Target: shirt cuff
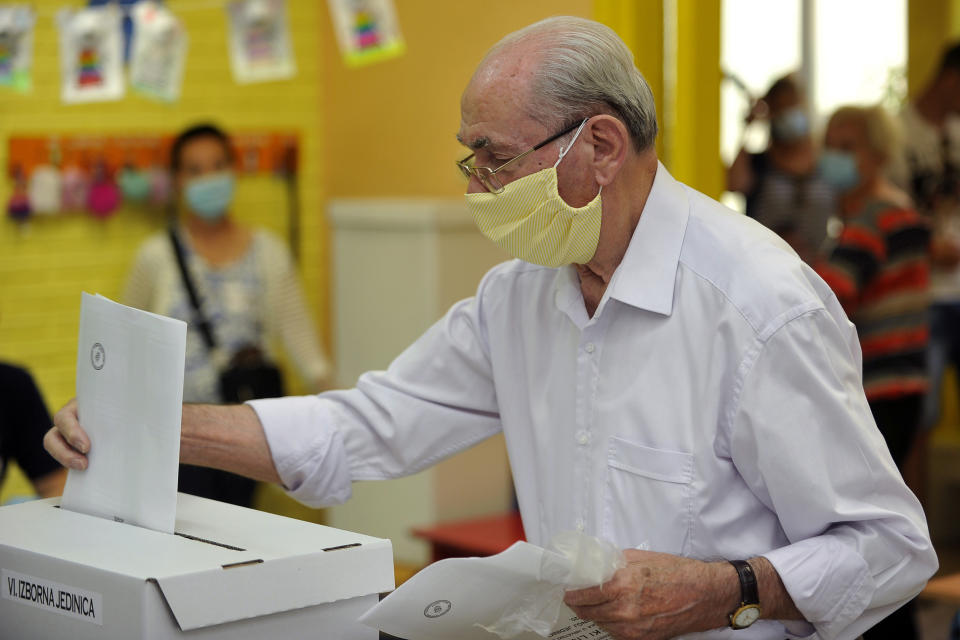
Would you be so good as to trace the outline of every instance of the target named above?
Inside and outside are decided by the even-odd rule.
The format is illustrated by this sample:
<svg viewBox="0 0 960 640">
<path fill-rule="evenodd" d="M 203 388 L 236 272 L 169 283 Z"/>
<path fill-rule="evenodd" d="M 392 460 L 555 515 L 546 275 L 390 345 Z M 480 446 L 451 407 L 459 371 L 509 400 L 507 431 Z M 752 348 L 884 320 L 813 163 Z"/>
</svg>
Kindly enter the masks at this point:
<svg viewBox="0 0 960 640">
<path fill-rule="evenodd" d="M 351 496 L 351 476 L 341 435 L 336 426 L 333 413 L 325 401 L 316 396 L 292 397 L 254 400 L 247 403 L 256 413 L 262 425 L 274 463 L 285 489 L 290 496 L 309 506 L 320 507 L 344 502 Z"/>
<path fill-rule="evenodd" d="M 815 628 L 819 636 L 825 640 L 836 638 L 859 617 L 863 614 L 871 600 L 874 588 L 868 565 L 862 557 L 834 536 L 823 535 L 798 542 L 764 554 L 778 573 L 787 591 L 798 609 Z M 803 629 L 794 630 L 791 622 L 790 630 L 795 634 Z"/>
</svg>

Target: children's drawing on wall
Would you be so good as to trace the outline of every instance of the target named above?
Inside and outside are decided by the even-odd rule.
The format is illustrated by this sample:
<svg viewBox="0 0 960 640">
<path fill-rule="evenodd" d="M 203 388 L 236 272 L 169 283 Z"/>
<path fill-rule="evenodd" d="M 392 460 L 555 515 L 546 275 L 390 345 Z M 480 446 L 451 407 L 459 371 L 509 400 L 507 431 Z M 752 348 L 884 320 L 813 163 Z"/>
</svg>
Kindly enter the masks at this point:
<svg viewBox="0 0 960 640">
<path fill-rule="evenodd" d="M 57 18 L 60 35 L 60 51 L 62 82 L 61 96 L 64 102 L 75 103 L 121 99 L 124 93 L 121 11 L 113 4 L 76 10 L 65 9 L 59 12 Z"/>
<path fill-rule="evenodd" d="M 8 87 L 21 92 L 29 91 L 31 87 L 31 69 L 35 15 L 28 6 L 2 6 L 0 10 L 0 87 Z"/>
<path fill-rule="evenodd" d="M 399 56 L 405 51 L 405 45 L 400 32 L 393 0 L 328 0 L 331 16 L 342 56 L 349 66 L 359 66 L 381 61 Z"/>
<path fill-rule="evenodd" d="M 230 24 L 230 56 L 233 75 L 237 82 L 246 83 L 285 79 L 293 77 L 296 71 L 288 23 L 286 0 L 236 0 L 227 5 Z"/>
<path fill-rule="evenodd" d="M 134 23 L 132 53 L 130 61 L 130 84 L 135 91 L 164 101 L 176 101 L 180 95 L 187 44 L 186 32 L 178 19 L 165 7 L 151 0 L 146 0 L 137 4 L 131 12 Z"/>
</svg>

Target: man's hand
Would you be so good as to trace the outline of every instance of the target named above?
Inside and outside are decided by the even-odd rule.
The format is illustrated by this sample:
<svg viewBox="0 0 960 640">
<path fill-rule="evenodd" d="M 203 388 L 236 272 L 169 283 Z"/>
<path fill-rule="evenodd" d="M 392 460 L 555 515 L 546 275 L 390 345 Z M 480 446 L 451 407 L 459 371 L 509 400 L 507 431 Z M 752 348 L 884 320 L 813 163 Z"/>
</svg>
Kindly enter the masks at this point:
<svg viewBox="0 0 960 640">
<path fill-rule="evenodd" d="M 686 633 L 723 627 L 728 623 L 726 614 L 735 609 L 739 599 L 739 582 L 735 568 L 727 562 L 709 563 L 663 553 L 625 549 L 627 566 L 615 573 L 611 580 L 601 586 L 567 592 L 564 601 L 581 618 L 594 621 L 619 640 L 655 640 L 670 638 Z"/>
<path fill-rule="evenodd" d="M 89 438 L 78 422 L 76 399 L 72 399 L 59 411 L 54 416 L 54 426 L 44 435 L 44 447 L 61 465 L 74 469 L 82 470 L 87 468 L 88 462 L 86 455 L 90 449 L 90 443 Z"/>
<path fill-rule="evenodd" d="M 728 616 L 739 605 L 741 596 L 739 580 L 736 569 L 727 561 L 705 562 L 668 554 L 630 549 L 624 551 L 628 566 L 615 573 L 612 579 L 601 586 L 567 592 L 563 601 L 581 618 L 594 621 L 618 640 L 661 640 L 688 633 L 726 627 L 729 623 Z M 757 577 L 762 618 L 782 620 L 803 620 L 772 564 L 763 556 L 748 559 Z"/>
<path fill-rule="evenodd" d="M 281 480 L 272 459 L 264 431 L 253 409 L 246 405 L 184 405 L 181 426 L 180 460 L 184 463 L 220 469 L 255 479 L 279 484 Z M 55 414 L 54 425 L 44 437 L 44 445 L 47 451 L 64 466 L 79 470 L 87 469 L 88 463 L 87 454 L 90 450 L 90 439 L 79 423 L 76 399 L 74 399 Z"/>
</svg>

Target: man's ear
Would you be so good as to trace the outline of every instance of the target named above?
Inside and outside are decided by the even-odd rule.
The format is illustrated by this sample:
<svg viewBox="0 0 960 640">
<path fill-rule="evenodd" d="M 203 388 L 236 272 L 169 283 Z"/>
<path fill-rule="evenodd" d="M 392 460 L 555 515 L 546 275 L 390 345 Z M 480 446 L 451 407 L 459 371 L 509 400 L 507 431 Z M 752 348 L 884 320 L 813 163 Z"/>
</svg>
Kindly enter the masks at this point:
<svg viewBox="0 0 960 640">
<path fill-rule="evenodd" d="M 625 124 L 617 118 L 606 114 L 602 114 L 593 117 L 588 123 L 587 131 L 593 152 L 592 162 L 597 182 L 602 185 L 610 184 L 614 179 L 625 162 L 632 143 L 629 133 Z"/>
</svg>

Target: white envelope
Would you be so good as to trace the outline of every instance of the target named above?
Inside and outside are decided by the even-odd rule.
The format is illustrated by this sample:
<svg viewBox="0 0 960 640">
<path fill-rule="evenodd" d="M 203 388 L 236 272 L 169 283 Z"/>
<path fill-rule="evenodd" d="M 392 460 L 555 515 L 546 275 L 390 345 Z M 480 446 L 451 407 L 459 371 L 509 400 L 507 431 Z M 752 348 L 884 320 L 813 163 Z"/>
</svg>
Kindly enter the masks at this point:
<svg viewBox="0 0 960 640">
<path fill-rule="evenodd" d="M 454 558 L 438 561 L 419 572 L 361 617 L 360 621 L 387 633 L 410 640 L 496 640 L 498 636 L 482 628 L 496 624 L 506 612 L 517 609 L 518 603 L 534 600 L 530 594 L 557 586 L 543 579 L 542 572 L 544 555 L 552 552 L 525 542 L 517 542 L 504 552 L 486 558 Z M 560 603 L 560 617 L 548 637 L 552 640 L 573 640 L 581 637 L 600 640 L 609 640 L 610 636 L 592 623 L 577 618 L 570 609 Z M 538 640 L 541 636 L 531 631 L 514 636 L 518 640 Z"/>
<path fill-rule="evenodd" d="M 187 324 L 181 321 L 127 307 L 100 296 L 84 293 L 82 300 L 77 365 L 77 397 L 79 421 L 90 437 L 89 467 L 82 471 L 70 470 L 61 503 L 63 508 L 124 522 L 168 533 L 173 533 L 176 510 L 181 413 Z"/>
</svg>

